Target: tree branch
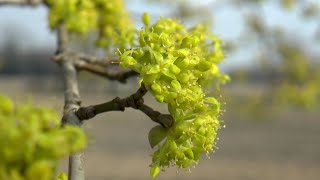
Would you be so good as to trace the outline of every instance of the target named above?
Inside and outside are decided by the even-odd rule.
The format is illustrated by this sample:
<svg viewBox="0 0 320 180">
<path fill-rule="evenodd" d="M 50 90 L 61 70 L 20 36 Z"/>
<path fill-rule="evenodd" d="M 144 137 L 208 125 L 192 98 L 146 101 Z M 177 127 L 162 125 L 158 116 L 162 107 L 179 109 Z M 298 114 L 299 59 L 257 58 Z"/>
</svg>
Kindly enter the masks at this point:
<svg viewBox="0 0 320 180">
<path fill-rule="evenodd" d="M 34 6 L 42 4 L 44 2 L 41 0 L 0 0 L 0 5 L 29 5 Z"/>
<path fill-rule="evenodd" d="M 140 88 L 133 94 L 128 97 L 122 99 L 118 97 L 108 102 L 96 105 L 86 107 L 82 107 L 78 109 L 75 113 L 81 121 L 82 120 L 86 120 L 92 118 L 98 114 L 111 111 L 124 111 L 126 107 L 130 107 L 141 111 L 147 115 L 153 121 L 160 124 L 165 128 L 170 127 L 173 125 L 174 121 L 173 117 L 169 114 L 162 114 L 159 112 L 154 110 L 150 107 L 144 104 L 143 96 L 147 93 L 147 90 L 143 84 L 142 84 Z"/>
<path fill-rule="evenodd" d="M 93 73 L 106 78 L 110 80 L 116 80 L 122 83 L 126 83 L 126 80 L 130 77 L 139 75 L 138 74 L 138 73 L 132 70 L 124 70 L 107 68 L 103 67 L 104 66 L 89 64 L 91 63 L 76 62 L 75 65 L 79 70 L 85 70 L 89 72 Z"/>
<path fill-rule="evenodd" d="M 112 67 L 113 63 L 112 62 L 117 60 L 109 60 L 105 58 L 99 58 L 92 56 L 90 56 L 76 52 L 69 52 L 59 53 L 55 56 L 52 59 L 57 62 L 58 62 L 65 58 L 68 59 L 72 59 L 75 66 L 78 70 L 84 70 L 98 75 L 106 78 L 110 80 L 116 80 L 120 82 L 125 83 L 127 79 L 133 76 L 137 76 L 139 74 L 138 73 L 132 70 L 124 70 L 114 67 Z"/>
<path fill-rule="evenodd" d="M 77 52 L 77 57 L 81 60 L 91 64 L 95 64 L 103 66 L 107 66 L 105 67 L 112 65 L 110 64 L 114 64 L 114 62 L 118 62 L 118 59 L 106 58 L 101 58 L 93 56 L 92 56 L 85 54 Z"/>
<path fill-rule="evenodd" d="M 80 98 L 78 84 L 77 75 L 77 71 L 73 63 L 73 60 L 65 57 L 58 61 L 63 73 L 64 83 L 64 91 L 65 101 L 64 110 L 63 123 L 76 125 L 79 126 L 81 125 L 81 121 L 76 117 L 74 112 L 79 108 L 81 103 Z M 84 174 L 83 151 L 69 156 L 69 180 L 84 180 L 85 178 Z M 66 52 L 68 44 L 68 35 L 67 31 L 63 25 L 64 24 L 60 24 L 57 29 L 58 33 L 58 41 L 57 54 Z"/>
</svg>

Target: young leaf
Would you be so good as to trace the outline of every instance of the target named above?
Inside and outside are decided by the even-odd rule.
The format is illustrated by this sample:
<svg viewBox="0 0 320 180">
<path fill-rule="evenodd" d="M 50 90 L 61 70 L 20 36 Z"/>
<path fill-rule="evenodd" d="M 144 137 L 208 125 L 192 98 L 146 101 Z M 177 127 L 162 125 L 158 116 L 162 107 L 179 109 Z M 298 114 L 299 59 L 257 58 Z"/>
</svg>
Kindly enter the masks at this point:
<svg viewBox="0 0 320 180">
<path fill-rule="evenodd" d="M 149 131 L 148 137 L 149 143 L 152 148 L 158 144 L 166 137 L 167 133 L 167 129 L 164 128 L 160 125 L 158 125 L 154 127 Z"/>
</svg>

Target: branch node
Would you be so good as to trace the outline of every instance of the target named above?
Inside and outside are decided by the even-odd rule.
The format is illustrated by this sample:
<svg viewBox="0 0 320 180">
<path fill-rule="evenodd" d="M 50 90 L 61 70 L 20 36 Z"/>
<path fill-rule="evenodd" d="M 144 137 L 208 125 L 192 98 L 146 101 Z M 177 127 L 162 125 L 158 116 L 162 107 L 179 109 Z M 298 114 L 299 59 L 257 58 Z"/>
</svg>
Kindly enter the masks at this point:
<svg viewBox="0 0 320 180">
<path fill-rule="evenodd" d="M 80 120 L 87 120 L 91 118 L 95 117 L 96 113 L 96 111 L 94 107 L 95 106 L 90 106 L 86 107 L 82 107 L 78 109 L 75 113 Z"/>
<path fill-rule="evenodd" d="M 65 114 L 62 118 L 62 125 L 68 124 L 69 125 L 70 125 L 79 126 L 77 127 L 81 126 L 82 122 L 81 121 L 78 117 L 75 112 L 76 112 L 75 108 L 74 110 L 72 110 Z"/>
<path fill-rule="evenodd" d="M 160 114 L 160 115 L 156 117 L 157 121 L 165 128 L 169 128 L 170 127 L 174 124 L 174 120 L 172 116 L 169 114 Z"/>
</svg>

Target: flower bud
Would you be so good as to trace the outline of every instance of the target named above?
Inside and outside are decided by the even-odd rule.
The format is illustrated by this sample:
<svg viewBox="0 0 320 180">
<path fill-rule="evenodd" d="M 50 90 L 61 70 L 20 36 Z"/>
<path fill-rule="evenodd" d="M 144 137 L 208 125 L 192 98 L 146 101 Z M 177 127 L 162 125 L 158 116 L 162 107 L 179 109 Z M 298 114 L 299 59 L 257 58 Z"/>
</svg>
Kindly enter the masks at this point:
<svg viewBox="0 0 320 180">
<path fill-rule="evenodd" d="M 194 159 L 194 155 L 192 150 L 191 149 L 187 149 L 184 153 L 186 157 L 192 160 Z"/>
<path fill-rule="evenodd" d="M 203 60 L 201 61 L 200 62 L 198 65 L 199 70 L 202 71 L 206 71 L 210 69 L 212 65 L 210 62 Z"/>
<path fill-rule="evenodd" d="M 150 174 L 152 178 L 154 178 L 159 174 L 160 170 L 160 169 L 159 165 L 153 165 L 150 170 Z"/>
<path fill-rule="evenodd" d="M 179 82 L 176 80 L 172 80 L 171 82 L 172 88 L 173 86 L 174 91 L 180 91 L 181 90 L 181 86 Z"/>
<path fill-rule="evenodd" d="M 172 73 L 176 74 L 180 73 L 181 70 L 175 65 L 174 64 L 170 66 L 169 69 Z"/>
<path fill-rule="evenodd" d="M 190 78 L 190 75 L 187 73 L 180 73 L 178 76 L 179 81 L 182 83 L 188 83 Z"/>
<path fill-rule="evenodd" d="M 152 91 L 153 91 L 160 94 L 162 90 L 161 91 L 161 87 L 158 83 L 154 83 L 154 85 L 153 83 L 151 87 Z"/>
<path fill-rule="evenodd" d="M 142 20 L 144 24 L 144 25 L 148 26 L 150 22 L 150 18 L 149 14 L 145 12 L 145 14 L 144 12 L 142 16 Z"/>
<path fill-rule="evenodd" d="M 156 100 L 161 103 L 164 101 L 164 96 L 160 95 L 155 95 Z"/>
<path fill-rule="evenodd" d="M 176 65 L 181 69 L 186 68 L 189 64 L 190 60 L 187 58 L 178 58 L 175 62 Z"/>
</svg>

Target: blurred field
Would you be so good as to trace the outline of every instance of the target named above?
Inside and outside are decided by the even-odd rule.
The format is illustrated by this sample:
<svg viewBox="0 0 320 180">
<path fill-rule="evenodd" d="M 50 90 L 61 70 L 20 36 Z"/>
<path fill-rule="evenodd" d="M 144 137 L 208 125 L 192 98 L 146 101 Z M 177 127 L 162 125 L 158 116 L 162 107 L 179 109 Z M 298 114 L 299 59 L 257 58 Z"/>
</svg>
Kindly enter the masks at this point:
<svg viewBox="0 0 320 180">
<path fill-rule="evenodd" d="M 245 118 L 229 110 L 223 117 L 227 128 L 220 130 L 218 150 L 210 159 L 203 157 L 198 166 L 190 173 L 172 168 L 161 174 L 158 179 L 162 180 L 166 179 L 175 180 L 183 179 L 216 180 L 314 180 L 320 179 L 320 112 L 297 112 L 289 111 L 279 114 L 276 119 L 268 121 L 256 121 Z M 87 122 L 84 127 L 90 138 L 90 143 L 85 155 L 86 167 L 86 176 L 88 180 L 122 179 L 139 180 L 150 179 L 148 166 L 151 160 L 152 149 L 148 146 L 147 133 L 154 124 L 144 114 L 130 109 L 123 113 L 117 112 L 101 115 Z M 46 105 L 61 111 L 63 102 L 63 94 L 60 82 L 55 79 L 44 79 L 16 78 L 0 77 L 0 93 L 5 94 L 17 101 L 24 101 L 30 97 L 39 106 Z M 94 104 L 112 99 L 116 95 L 123 97 L 137 89 L 129 85 L 122 85 L 108 84 L 105 80 L 98 83 L 82 84 L 80 89 L 84 105 Z M 165 111 L 165 107 L 154 102 L 151 96 L 147 96 L 145 100 L 155 108 Z M 66 161 L 63 160 L 61 169 L 66 170 Z M 91 81 L 87 79 L 83 81 Z"/>
</svg>

